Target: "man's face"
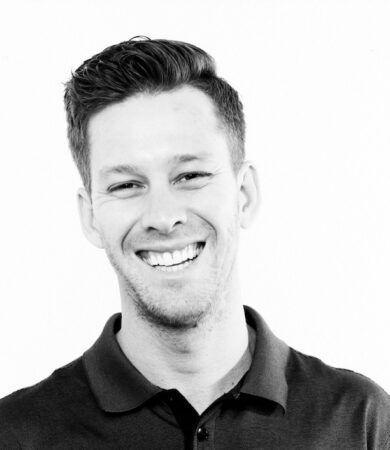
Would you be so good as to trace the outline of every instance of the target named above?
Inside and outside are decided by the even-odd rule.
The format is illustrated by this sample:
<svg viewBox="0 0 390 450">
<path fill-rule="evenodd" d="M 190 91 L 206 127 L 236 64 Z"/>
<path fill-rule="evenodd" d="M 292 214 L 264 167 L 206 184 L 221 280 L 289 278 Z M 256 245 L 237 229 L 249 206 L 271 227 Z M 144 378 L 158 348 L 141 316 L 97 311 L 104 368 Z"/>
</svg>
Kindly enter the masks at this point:
<svg viewBox="0 0 390 450">
<path fill-rule="evenodd" d="M 157 94 L 144 94 L 132 97 L 121 103 L 107 107 L 91 118 L 88 131 L 91 154 L 92 206 L 93 226 L 96 230 L 98 244 L 104 248 L 117 274 L 121 289 L 140 315 L 153 323 L 177 328 L 194 326 L 214 309 L 219 308 L 233 277 L 239 229 L 239 187 L 232 166 L 226 133 L 216 115 L 212 101 L 202 91 L 189 87 L 183 87 L 174 91 Z"/>
</svg>

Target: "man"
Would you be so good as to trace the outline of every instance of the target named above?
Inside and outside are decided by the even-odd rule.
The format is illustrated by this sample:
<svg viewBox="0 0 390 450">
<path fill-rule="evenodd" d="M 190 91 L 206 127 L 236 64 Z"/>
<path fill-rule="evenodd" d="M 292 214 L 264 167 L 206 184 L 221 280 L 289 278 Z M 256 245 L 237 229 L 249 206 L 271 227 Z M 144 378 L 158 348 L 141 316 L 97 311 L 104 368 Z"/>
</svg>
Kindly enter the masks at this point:
<svg viewBox="0 0 390 450">
<path fill-rule="evenodd" d="M 83 63 L 66 86 L 65 98 L 70 146 L 84 185 L 77 195 L 84 234 L 94 245 L 105 250 L 118 278 L 123 311 L 109 319 L 100 338 L 82 357 L 55 372 L 41 383 L 8 396 L 0 402 L 0 447 L 6 449 L 188 449 L 192 448 L 241 449 L 390 449 L 390 398 L 381 388 L 359 374 L 329 367 L 317 359 L 299 353 L 275 337 L 257 312 L 242 305 L 237 274 L 236 254 L 240 229 L 249 226 L 257 210 L 259 200 L 256 170 L 244 157 L 244 116 L 237 92 L 216 74 L 213 60 L 201 49 L 186 43 L 161 40 L 135 39 L 111 47 Z"/>
</svg>

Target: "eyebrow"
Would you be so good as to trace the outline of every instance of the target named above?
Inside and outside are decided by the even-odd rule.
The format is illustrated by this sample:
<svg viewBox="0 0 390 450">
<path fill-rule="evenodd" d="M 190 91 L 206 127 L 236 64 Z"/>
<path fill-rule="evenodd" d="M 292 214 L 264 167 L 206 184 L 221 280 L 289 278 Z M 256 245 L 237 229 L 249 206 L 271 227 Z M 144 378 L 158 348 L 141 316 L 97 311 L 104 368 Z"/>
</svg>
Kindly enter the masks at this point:
<svg viewBox="0 0 390 450">
<path fill-rule="evenodd" d="M 99 172 L 100 177 L 105 178 L 112 174 L 118 174 L 133 175 L 138 174 L 143 171 L 139 166 L 131 164 L 119 164 L 121 165 L 109 166 L 104 166 Z M 181 164 L 194 161 L 201 161 L 207 159 L 212 154 L 208 152 L 204 152 L 196 155 L 190 154 L 185 154 L 177 155 L 169 159 L 169 164 L 175 164 L 173 165 Z"/>
<path fill-rule="evenodd" d="M 107 178 L 109 175 L 114 174 L 122 174 L 133 175 L 139 173 L 141 170 L 138 166 L 130 164 L 119 164 L 121 165 L 111 166 L 105 166 L 99 171 L 99 175 L 103 178 Z"/>
<path fill-rule="evenodd" d="M 196 155 L 191 154 L 187 154 L 177 155 L 172 158 L 171 158 L 169 162 L 174 164 L 183 163 L 194 161 L 204 160 L 211 156 L 211 153 L 207 152 L 203 152 Z"/>
</svg>

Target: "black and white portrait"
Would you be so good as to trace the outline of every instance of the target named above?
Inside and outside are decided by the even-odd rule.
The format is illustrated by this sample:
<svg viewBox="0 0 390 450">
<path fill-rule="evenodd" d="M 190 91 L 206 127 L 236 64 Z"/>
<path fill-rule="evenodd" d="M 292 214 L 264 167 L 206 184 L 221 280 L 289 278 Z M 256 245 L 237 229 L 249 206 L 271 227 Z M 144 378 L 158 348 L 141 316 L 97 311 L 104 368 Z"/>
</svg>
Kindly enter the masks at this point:
<svg viewBox="0 0 390 450">
<path fill-rule="evenodd" d="M 196 449 L 299 449 L 390 449 L 390 306 L 390 124 L 390 3 L 383 1 L 271 1 L 129 2 L 23 1 L 3 5 L 0 32 L 2 155 L 1 197 L 2 274 L 0 286 L 0 448 L 8 449 Z"/>
</svg>

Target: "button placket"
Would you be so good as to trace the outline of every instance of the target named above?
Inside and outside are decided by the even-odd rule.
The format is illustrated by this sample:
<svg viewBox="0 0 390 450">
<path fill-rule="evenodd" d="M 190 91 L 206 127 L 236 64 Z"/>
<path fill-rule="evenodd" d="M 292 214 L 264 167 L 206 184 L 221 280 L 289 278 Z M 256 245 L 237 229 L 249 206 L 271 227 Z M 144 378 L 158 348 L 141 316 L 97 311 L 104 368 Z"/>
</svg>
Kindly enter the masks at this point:
<svg viewBox="0 0 390 450">
<path fill-rule="evenodd" d="M 209 436 L 209 433 L 206 427 L 202 425 L 203 426 L 198 427 L 197 432 L 197 440 L 201 442 L 208 440 Z"/>
</svg>

